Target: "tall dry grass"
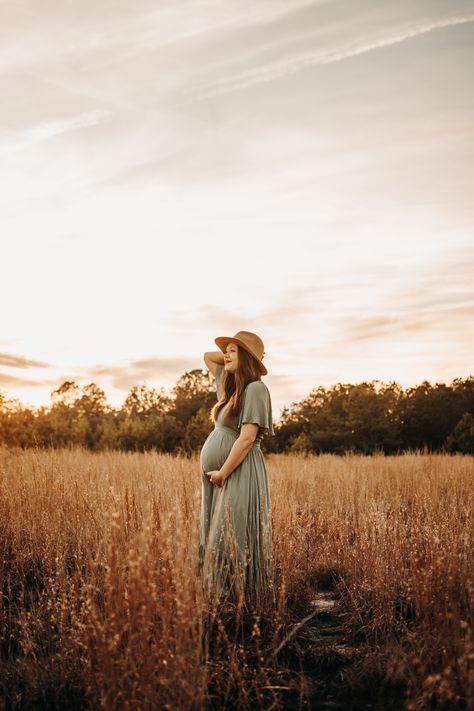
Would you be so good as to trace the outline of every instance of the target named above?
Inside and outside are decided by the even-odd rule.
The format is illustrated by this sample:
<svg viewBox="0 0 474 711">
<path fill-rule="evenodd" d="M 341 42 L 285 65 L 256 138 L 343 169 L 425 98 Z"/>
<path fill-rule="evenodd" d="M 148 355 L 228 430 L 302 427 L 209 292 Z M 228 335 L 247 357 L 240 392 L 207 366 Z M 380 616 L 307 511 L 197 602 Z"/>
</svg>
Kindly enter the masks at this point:
<svg viewBox="0 0 474 711">
<path fill-rule="evenodd" d="M 0 450 L 1 629 L 0 686 L 8 708 L 198 709 L 203 708 L 280 708 L 283 697 L 290 705 L 306 693 L 304 679 L 289 677 L 272 651 L 284 647 L 290 620 L 306 613 L 314 589 L 331 579 L 347 609 L 354 642 L 371 651 L 347 673 L 346 681 L 361 698 L 373 684 L 399 684 L 406 708 L 472 708 L 474 647 L 472 633 L 474 585 L 472 549 L 474 524 L 474 457 L 410 454 L 397 457 L 267 455 L 272 505 L 275 598 L 271 608 L 237 626 L 231 618 L 210 619 L 196 573 L 201 486 L 198 459 L 175 458 L 169 455 L 110 452 L 94 454 L 81 450 Z"/>
</svg>

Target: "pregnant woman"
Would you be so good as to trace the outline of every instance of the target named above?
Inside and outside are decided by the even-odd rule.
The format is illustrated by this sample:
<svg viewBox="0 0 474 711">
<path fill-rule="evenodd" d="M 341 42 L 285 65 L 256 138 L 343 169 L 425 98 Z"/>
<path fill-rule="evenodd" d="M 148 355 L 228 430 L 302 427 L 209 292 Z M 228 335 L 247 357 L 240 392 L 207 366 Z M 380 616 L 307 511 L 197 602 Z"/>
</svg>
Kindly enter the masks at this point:
<svg viewBox="0 0 474 711">
<path fill-rule="evenodd" d="M 274 435 L 270 392 L 260 377 L 268 372 L 262 361 L 264 354 L 264 344 L 257 335 L 248 331 L 239 331 L 233 336 L 222 336 L 214 339 L 220 351 L 204 353 L 204 362 L 215 376 L 218 402 L 211 409 L 211 419 L 214 423 L 214 429 L 207 438 L 202 448 L 200 458 L 202 493 L 200 528 L 199 567 L 204 591 L 219 601 L 242 602 L 246 609 L 264 604 L 270 593 L 272 546 L 272 532 L 270 516 L 270 493 L 266 466 L 260 443 L 266 434 Z"/>
</svg>

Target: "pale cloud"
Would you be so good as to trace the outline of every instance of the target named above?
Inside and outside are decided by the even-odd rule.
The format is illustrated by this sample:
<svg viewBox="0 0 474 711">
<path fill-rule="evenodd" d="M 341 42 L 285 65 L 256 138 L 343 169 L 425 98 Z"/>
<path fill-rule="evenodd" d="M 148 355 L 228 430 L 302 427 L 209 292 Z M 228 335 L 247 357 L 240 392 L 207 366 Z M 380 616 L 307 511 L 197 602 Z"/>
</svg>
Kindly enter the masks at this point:
<svg viewBox="0 0 474 711">
<path fill-rule="evenodd" d="M 98 125 L 104 121 L 110 116 L 110 112 L 99 109 L 84 112 L 76 116 L 72 116 L 59 120 L 42 123 L 27 130 L 22 134 L 7 142 L 3 147 L 0 142 L 0 155 L 4 156 L 10 153 L 27 149 L 33 146 L 65 133 L 76 131 Z"/>
<path fill-rule="evenodd" d="M 281 0 L 259 1 L 240 0 L 220 5 L 210 1 L 174 3 L 150 3 L 142 1 L 133 6 L 133 11 L 124 5 L 114 9 L 114 15 L 105 13 L 98 3 L 82 3 L 65 11 L 56 5 L 49 13 L 43 6 L 40 15 L 32 4 L 18 8 L 12 3 L 5 3 L 3 8 L 0 59 L 1 72 L 51 65 L 54 61 L 79 59 L 85 69 L 113 66 L 131 59 L 136 56 L 152 53 L 159 49 L 192 42 L 196 40 L 208 41 L 209 36 L 244 30 L 250 27 L 271 25 L 306 8 L 312 8 L 328 4 L 331 0 L 295 0 L 291 3 Z M 22 44 L 16 41 L 14 30 L 19 23 L 24 26 Z M 53 29 L 55 42 L 49 41 Z"/>
<path fill-rule="evenodd" d="M 128 389 L 142 382 L 169 382 L 178 379 L 184 372 L 200 366 L 193 365 L 191 358 L 175 357 L 154 357 L 138 359 L 118 364 L 112 364 L 98 365 L 79 370 L 82 379 L 86 378 L 97 379 L 101 382 L 105 381 L 113 387 L 122 390 Z"/>
<path fill-rule="evenodd" d="M 10 390 L 19 389 L 22 391 L 26 388 L 32 388 L 36 390 L 52 385 L 56 383 L 55 379 L 22 378 L 4 373 L 0 373 L 0 386 L 7 388 Z M 8 393 L 5 393 L 6 397 L 10 397 Z"/>
<path fill-rule="evenodd" d="M 195 99 L 206 99 L 218 96 L 222 94 L 248 88 L 256 84 L 270 82 L 290 75 L 308 67 L 334 63 L 388 46 L 401 43 L 414 37 L 439 29 L 474 22 L 474 13 L 463 16 L 456 16 L 428 23 L 417 24 L 399 32 L 389 34 L 376 40 L 365 40 L 329 51 L 325 50 L 303 54 L 281 62 L 276 62 L 252 69 L 233 77 L 222 79 L 211 84 L 209 88 L 195 95 Z"/>
<path fill-rule="evenodd" d="M 27 143 L 32 142 L 39 142 L 53 137 L 60 134 L 96 125 L 106 119 L 111 113 L 97 108 L 96 110 L 85 112 L 77 116 L 69 117 L 61 121 L 54 121 L 42 124 L 29 130 L 26 135 L 26 139 Z"/>
<path fill-rule="evenodd" d="M 0 365 L 17 368 L 27 369 L 28 368 L 48 368 L 52 366 L 49 363 L 33 359 L 20 355 L 5 353 L 0 353 Z"/>
<path fill-rule="evenodd" d="M 332 0 L 293 0 L 290 4 L 287 0 L 279 1 L 275 0 L 258 5 L 252 0 L 246 3 L 239 0 L 238 4 L 227 3 L 222 6 L 206 3 L 204 8 L 212 11 L 213 21 L 196 26 L 162 41 L 161 46 L 206 35 L 230 31 L 234 32 L 245 28 L 263 25 L 272 25 L 283 19 L 284 20 L 290 15 L 295 14 L 307 8 L 312 8 L 328 4 Z M 216 23 L 215 16 L 221 14 L 221 18 Z"/>
</svg>

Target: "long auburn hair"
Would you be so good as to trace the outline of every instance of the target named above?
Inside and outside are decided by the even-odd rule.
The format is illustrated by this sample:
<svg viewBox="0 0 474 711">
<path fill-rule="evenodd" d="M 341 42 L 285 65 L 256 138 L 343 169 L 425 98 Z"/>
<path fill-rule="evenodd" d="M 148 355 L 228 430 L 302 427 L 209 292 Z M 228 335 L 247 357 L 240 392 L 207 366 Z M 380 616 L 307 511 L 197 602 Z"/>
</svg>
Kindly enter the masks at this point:
<svg viewBox="0 0 474 711">
<path fill-rule="evenodd" d="M 238 356 L 238 368 L 235 373 L 229 372 L 224 370 L 222 382 L 223 395 L 211 409 L 210 418 L 213 423 L 215 423 L 220 410 L 228 404 L 227 416 L 237 416 L 240 410 L 243 395 L 246 387 L 249 383 L 257 380 L 261 380 L 261 373 L 258 366 L 256 358 L 245 349 L 236 344 Z"/>
</svg>

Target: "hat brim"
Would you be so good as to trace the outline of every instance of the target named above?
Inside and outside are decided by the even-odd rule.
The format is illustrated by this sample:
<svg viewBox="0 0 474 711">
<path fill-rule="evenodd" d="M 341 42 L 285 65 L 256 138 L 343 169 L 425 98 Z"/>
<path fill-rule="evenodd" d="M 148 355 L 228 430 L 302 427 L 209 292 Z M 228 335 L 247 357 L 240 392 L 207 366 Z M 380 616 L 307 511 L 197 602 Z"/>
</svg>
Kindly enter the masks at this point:
<svg viewBox="0 0 474 711">
<path fill-rule="evenodd" d="M 224 336 L 220 337 L 216 337 L 214 341 L 221 351 L 224 352 L 229 342 L 236 343 L 247 351 L 254 359 L 258 365 L 259 368 L 262 375 L 268 374 L 268 371 L 263 362 L 256 357 L 255 354 L 250 351 L 245 343 L 238 338 L 233 337 L 229 336 Z"/>
</svg>

